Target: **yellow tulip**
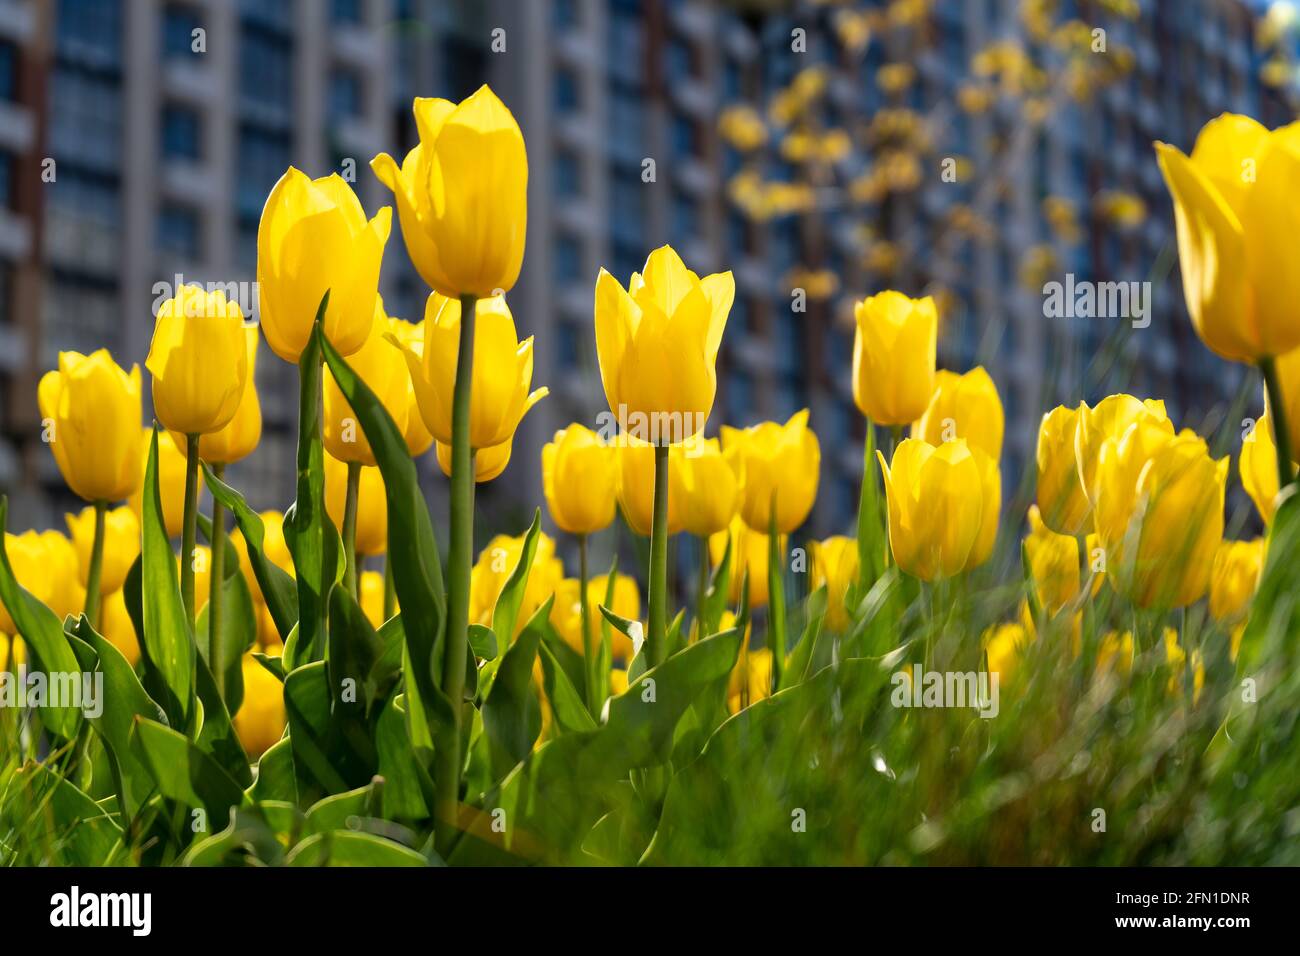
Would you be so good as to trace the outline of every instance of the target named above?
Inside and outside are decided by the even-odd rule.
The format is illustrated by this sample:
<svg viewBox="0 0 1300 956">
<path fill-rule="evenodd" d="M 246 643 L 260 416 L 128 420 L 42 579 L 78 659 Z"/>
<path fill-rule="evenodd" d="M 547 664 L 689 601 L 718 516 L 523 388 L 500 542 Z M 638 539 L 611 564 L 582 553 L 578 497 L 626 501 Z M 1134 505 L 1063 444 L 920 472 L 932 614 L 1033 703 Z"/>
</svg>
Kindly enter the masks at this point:
<svg viewBox="0 0 1300 956">
<path fill-rule="evenodd" d="M 814 503 L 819 482 L 820 446 L 815 434 L 807 427 L 809 410 L 805 409 L 792 416 L 785 425 L 767 421 L 743 430 L 722 426 L 722 446 L 735 465 L 740 486 L 739 507 L 741 516 L 752 529 L 767 533 L 775 510 L 775 523 L 779 533 L 791 533 L 805 521 Z"/>
<path fill-rule="evenodd" d="M 414 326 L 386 316 L 381 297 L 375 296 L 374 317 L 370 332 L 362 347 L 348 359 L 350 367 L 374 392 L 403 435 L 410 455 L 416 458 L 427 450 L 434 442 L 420 415 L 402 351 L 392 340 L 420 349 L 423 345 L 414 343 Z M 327 370 L 323 387 L 323 440 L 327 452 L 337 460 L 371 466 L 378 465 L 373 450 L 353 410 L 331 374 Z"/>
<path fill-rule="evenodd" d="M 528 164 L 524 140 L 513 115 L 486 84 L 459 104 L 436 98 L 415 98 L 413 109 L 420 142 L 406 156 L 400 168 L 392 157 L 383 152 L 370 162 L 377 178 L 394 193 L 404 241 L 412 262 L 430 287 L 451 298 L 469 294 L 481 299 L 510 290 L 516 282 L 522 262 L 526 233 Z"/>
<path fill-rule="evenodd" d="M 353 189 L 337 174 L 314 180 L 291 166 L 274 186 L 266 202 L 258 230 L 257 276 L 261 327 L 273 351 L 285 361 L 296 363 L 308 342 L 319 306 L 327 290 L 330 295 L 322 329 L 333 347 L 346 357 L 362 347 L 370 331 L 383 251 L 391 228 L 391 207 L 382 207 L 369 222 Z"/>
<path fill-rule="evenodd" d="M 986 631 L 982 637 L 985 652 L 987 656 L 987 670 L 989 674 L 999 674 L 999 686 L 1009 684 L 1014 678 L 1019 668 L 1020 661 L 1025 649 L 1035 636 L 1021 624 L 1012 622 L 1000 624 Z"/>
<path fill-rule="evenodd" d="M 1091 408 L 1082 403 L 1078 412 L 1075 436 L 1075 458 L 1081 487 L 1090 504 L 1096 507 L 1096 491 L 1095 486 L 1098 458 L 1102 445 L 1109 439 L 1119 439 L 1133 423 L 1141 422 L 1153 425 L 1165 431 L 1172 438 L 1174 430 L 1161 400 L 1140 400 L 1128 394 L 1116 394 L 1107 397 Z"/>
<path fill-rule="evenodd" d="M 195 616 L 209 603 L 211 576 L 211 550 L 207 545 L 196 544 L 192 553 L 191 559 L 195 582 Z M 182 557 L 178 555 L 177 559 L 179 568 Z"/>
<path fill-rule="evenodd" d="M 617 449 L 606 444 L 600 436 L 580 424 L 573 423 L 563 430 L 556 432 L 553 441 L 544 445 L 541 457 L 543 492 L 552 519 L 561 530 L 571 534 L 586 535 L 606 528 L 613 521 L 618 475 Z"/>
<path fill-rule="evenodd" d="M 1202 127 L 1190 157 L 1171 145 L 1156 143 L 1158 162 L 1173 200 L 1185 299 L 1196 331 L 1209 348 L 1226 359 L 1248 362 L 1282 354 L 1300 346 L 1300 324 L 1295 321 L 1294 303 L 1300 299 L 1300 270 L 1295 267 L 1293 248 L 1300 204 L 1294 185 L 1300 180 L 1300 124 L 1294 123 L 1271 132 L 1250 117 L 1225 113 Z"/>
<path fill-rule="evenodd" d="M 737 515 L 732 521 L 728 529 L 717 533 L 709 538 L 709 551 L 714 566 L 720 565 L 726 551 L 728 539 L 731 543 L 729 602 L 736 606 L 741 600 L 742 575 L 748 571 L 749 604 L 752 608 L 763 607 L 768 603 L 769 536 L 750 527 Z M 784 554 L 786 539 L 782 535 L 778 541 L 779 548 Z"/>
<path fill-rule="evenodd" d="M 1043 523 L 1050 529 L 1061 534 L 1076 536 L 1084 532 L 1091 516 L 1091 507 L 1080 482 L 1075 455 L 1075 440 L 1079 415 L 1085 406 L 1075 409 L 1059 406 L 1043 416 L 1038 435 L 1036 453 L 1037 475 L 1037 501 Z"/>
<path fill-rule="evenodd" d="M 1264 523 L 1271 524 L 1276 510 L 1276 500 L 1279 490 L 1279 477 L 1277 465 L 1277 453 L 1270 416 L 1266 411 L 1256 422 L 1250 433 L 1243 440 L 1239 463 L 1239 468 L 1242 485 L 1254 503 Z"/>
<path fill-rule="evenodd" d="M 1111 631 L 1104 635 L 1098 646 L 1095 668 L 1098 675 L 1110 672 L 1126 675 L 1131 671 L 1134 654 L 1134 645 L 1132 633 L 1128 631 L 1122 633 Z"/>
<path fill-rule="evenodd" d="M 934 446 L 911 437 L 900 443 L 890 464 L 880 451 L 876 452 L 884 475 L 888 509 L 889 541 L 895 561 L 903 571 L 928 581 L 949 577 L 976 566 L 988 557 L 996 533 L 1000 500 L 1000 475 L 995 461 L 960 438 Z"/>
<path fill-rule="evenodd" d="M 15 673 L 26 664 L 27 658 L 25 646 L 21 638 L 15 635 L 11 636 L 0 631 L 0 672 L 6 672 Z M 0 620 L 4 615 L 4 609 L 0 604 Z"/>
<path fill-rule="evenodd" d="M 247 380 L 237 409 L 232 419 L 219 430 L 202 434 L 199 441 L 199 458 L 211 464 L 228 464 L 242 460 L 255 450 L 260 440 L 262 428 L 262 415 L 255 379 L 256 358 L 259 338 L 256 326 L 244 326 L 247 355 Z M 179 432 L 172 432 L 172 439 L 184 454 L 186 447 L 185 436 Z"/>
<path fill-rule="evenodd" d="M 615 668 L 610 671 L 610 696 L 616 696 L 620 695 L 626 691 L 628 686 L 628 673 L 626 669 Z"/>
<path fill-rule="evenodd" d="M 681 442 L 701 432 L 713 406 L 716 392 L 716 362 L 726 321 L 734 299 L 734 280 L 730 272 L 701 277 L 687 268 L 673 248 L 664 246 L 650 253 L 642 273 L 634 273 L 626 290 L 610 273 L 601 269 L 595 288 L 595 327 L 598 358 L 603 386 L 610 409 L 634 438 L 658 444 Z"/>
<path fill-rule="evenodd" d="M 1042 519 L 1038 505 L 1030 506 L 1028 514 L 1031 532 L 1024 540 L 1034 589 L 1040 605 L 1049 616 L 1055 615 L 1078 596 L 1080 588 L 1080 564 L 1077 538 L 1059 534 L 1048 527 Z"/>
<path fill-rule="evenodd" d="M 505 470 L 511 460 L 513 438 L 496 446 L 492 446 L 478 450 L 474 456 L 476 484 L 494 480 Z M 451 447 L 441 442 L 436 442 L 436 458 L 441 471 L 447 478 L 451 476 Z"/>
<path fill-rule="evenodd" d="M 470 447 L 476 449 L 492 447 L 510 440 L 526 412 L 550 392 L 545 386 L 530 392 L 533 368 L 533 337 L 519 343 L 514 320 L 503 296 L 478 300 L 474 326 L 474 357 L 470 406 Z M 438 442 L 451 445 L 453 391 L 457 372 L 461 311 L 460 302 L 433 292 L 426 303 L 423 347 L 418 349 L 397 339 L 404 354 L 423 422 Z"/>
<path fill-rule="evenodd" d="M 252 758 L 259 757 L 282 738 L 286 722 L 283 685 L 250 654 L 246 654 L 242 661 L 244 696 L 240 707 L 233 719 L 234 729 L 247 754 Z"/>
<path fill-rule="evenodd" d="M 1172 628 L 1165 628 L 1163 636 L 1166 661 L 1172 672 L 1167 685 L 1170 694 L 1177 695 L 1182 694 L 1183 676 L 1187 662 L 1187 651 L 1179 644 L 1177 632 Z M 1204 665 L 1202 655 L 1199 649 L 1194 649 L 1191 656 L 1193 671 L 1193 703 L 1198 703 L 1204 682 Z"/>
<path fill-rule="evenodd" d="M 1278 357 L 1276 367 L 1283 403 L 1291 453 L 1293 458 L 1300 457 L 1300 348 Z M 1269 404 L 1267 393 L 1265 393 L 1265 407 L 1267 412 Z"/>
<path fill-rule="evenodd" d="M 670 508 L 673 495 L 679 498 L 678 512 L 681 517 L 684 530 L 698 537 L 708 537 L 726 529 L 737 512 L 739 484 L 731 463 L 723 453 L 718 439 L 712 438 L 685 445 L 677 461 L 679 482 L 670 486 Z"/>
<path fill-rule="evenodd" d="M 654 470 L 654 446 L 624 432 L 618 438 L 614 447 L 618 472 L 616 487 L 616 496 L 620 510 L 633 532 L 644 537 L 650 536 L 653 514 Z M 672 446 L 668 455 L 669 483 L 667 518 L 667 534 L 675 535 L 684 529 L 682 512 L 685 495 L 676 492 L 681 485 L 682 446 Z"/>
<path fill-rule="evenodd" d="M 90 502 L 127 500 L 138 488 L 141 480 L 140 461 L 141 383 L 139 367 L 133 365 L 129 374 L 116 364 L 107 350 L 102 349 L 87 356 L 74 352 L 59 352 L 59 370 L 45 373 L 38 386 L 38 401 L 43 421 L 43 437 L 48 441 L 63 478 L 77 495 Z"/>
<path fill-rule="evenodd" d="M 30 530 L 18 535 L 5 532 L 5 551 L 14 576 L 19 584 L 60 618 L 81 613 L 86 599 L 85 588 L 79 584 L 77 553 L 70 540 L 55 530 L 39 531 Z M 0 633 L 15 634 L 18 630 L 10 613 L 0 600 Z"/>
<path fill-rule="evenodd" d="M 374 628 L 378 629 L 385 623 L 384 608 L 385 584 L 383 574 L 376 571 L 366 570 L 361 572 L 359 583 L 359 602 L 362 610 L 368 620 Z"/>
<path fill-rule="evenodd" d="M 165 528 L 168 536 L 173 538 L 181 535 L 184 512 L 185 485 L 187 461 L 185 453 L 169 433 L 163 432 L 159 435 L 157 476 Z M 142 433 L 141 454 L 138 460 L 139 476 L 138 485 L 128 501 L 132 510 L 143 525 L 143 478 L 147 465 L 152 434 L 152 430 L 146 427 Z"/>
<path fill-rule="evenodd" d="M 814 541 L 809 544 L 813 588 L 827 585 L 827 599 L 826 624 L 832 631 L 843 632 L 850 624 L 850 613 L 846 603 L 848 589 L 857 579 L 859 572 L 859 557 L 856 539 L 843 536 L 833 536 L 821 541 Z"/>
<path fill-rule="evenodd" d="M 581 622 L 580 585 L 577 578 L 565 578 L 557 584 L 550 620 L 557 633 L 579 654 L 585 653 Z M 634 577 L 617 573 L 612 601 L 607 607 L 617 615 L 631 621 L 639 621 L 641 613 L 640 591 Z M 589 635 L 593 648 L 599 647 L 603 617 L 598 607 L 606 602 L 607 576 L 601 575 L 589 580 L 587 590 Z M 613 660 L 629 663 L 633 656 L 633 645 L 631 639 L 611 625 L 611 647 Z"/>
<path fill-rule="evenodd" d="M 164 302 L 159 307 L 146 365 L 152 377 L 152 391 L 155 416 L 165 428 L 187 436 L 219 431 L 235 417 L 248 379 L 248 348 L 242 313 L 236 301 L 227 301 L 222 291 L 206 292 L 197 285 L 181 285 L 175 297 Z"/>
<path fill-rule="evenodd" d="M 933 297 L 912 299 L 898 292 L 890 290 L 866 298 L 854 306 L 856 327 L 853 355 L 853 393 L 858 409 L 874 423 L 893 426 L 912 423 L 924 414 L 934 392 L 938 315 Z"/>
<path fill-rule="evenodd" d="M 934 392 L 922 416 L 912 426 L 911 437 L 921 439 L 933 445 L 964 438 L 971 447 L 996 460 L 1000 458 L 1004 432 L 1004 410 L 994 382 L 981 365 L 962 375 L 942 369 L 936 373 Z"/>
<path fill-rule="evenodd" d="M 1265 557 L 1265 541 L 1262 537 L 1247 541 L 1222 541 L 1215 553 L 1209 588 L 1209 613 L 1219 624 L 1232 629 L 1230 653 L 1235 661 L 1247 615 L 1259 581 Z"/>
<path fill-rule="evenodd" d="M 104 524 L 104 542 L 99 593 L 106 594 L 120 589 L 141 548 L 141 533 L 139 519 L 129 507 L 123 506 L 106 512 Z M 78 515 L 66 514 L 65 520 L 78 557 L 79 579 L 83 587 L 87 587 L 95 524 L 95 512 L 93 507 L 86 507 Z"/>
<path fill-rule="evenodd" d="M 133 667 L 138 663 L 141 653 L 136 632 L 126 607 L 124 595 L 120 589 L 105 595 L 100 613 L 100 629 L 103 636 L 121 652 Z"/>
<path fill-rule="evenodd" d="M 361 466 L 357 498 L 355 539 L 356 553 L 360 555 L 376 555 L 385 553 L 387 546 L 387 500 L 382 475 L 377 467 Z M 337 529 L 342 530 L 346 503 L 348 465 L 329 456 L 325 456 L 325 494 L 326 510 Z"/>
<path fill-rule="evenodd" d="M 264 531 L 263 542 L 263 551 L 266 558 L 292 577 L 295 572 L 292 556 L 288 548 L 283 529 L 283 515 L 280 511 L 268 510 L 260 513 Z M 251 566 L 247 552 L 247 546 L 239 529 L 235 527 L 229 539 L 239 557 L 241 567 L 255 602 L 264 605 L 264 598 Z"/>
<path fill-rule="evenodd" d="M 471 571 L 469 621 L 489 625 L 498 599 L 505 585 L 519 563 L 523 550 L 525 536 L 496 535 L 484 548 Z M 515 635 L 519 632 L 537 610 L 555 591 L 563 577 L 563 565 L 555 554 L 555 541 L 543 533 L 539 533 L 533 561 L 529 568 L 515 625 Z"/>
<path fill-rule="evenodd" d="M 742 649 L 729 681 L 728 692 L 728 705 L 731 713 L 739 713 L 744 702 L 741 691 L 748 686 L 748 703 L 752 704 L 770 696 L 772 676 L 772 652 L 768 647 L 757 649 Z"/>
</svg>

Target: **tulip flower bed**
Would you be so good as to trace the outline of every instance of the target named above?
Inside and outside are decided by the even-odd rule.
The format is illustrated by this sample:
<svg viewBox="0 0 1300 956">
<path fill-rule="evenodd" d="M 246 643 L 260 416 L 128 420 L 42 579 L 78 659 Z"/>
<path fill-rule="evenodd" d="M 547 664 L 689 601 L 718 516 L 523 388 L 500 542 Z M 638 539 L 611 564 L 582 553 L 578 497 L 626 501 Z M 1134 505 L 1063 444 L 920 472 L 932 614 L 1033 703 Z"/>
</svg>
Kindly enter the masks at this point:
<svg viewBox="0 0 1300 956">
<path fill-rule="evenodd" d="M 595 284 L 595 343 L 614 434 L 573 423 L 543 448 L 539 502 L 578 556 L 567 569 L 540 520 L 474 550 L 474 486 L 503 474 L 520 420 L 547 391 L 533 386 L 533 340 L 520 342 L 506 300 L 522 262 L 528 159 L 512 115 L 486 87 L 462 103 L 416 100 L 420 145 L 401 162 L 377 156 L 373 171 L 394 194 L 406 249 L 433 291 L 420 326 L 387 316 L 376 290 L 391 211 L 368 218 L 346 182 L 288 171 L 269 196 L 259 233 L 260 334 L 222 294 L 186 287 L 160 308 L 148 361 L 156 425 L 141 431 L 142 377 L 104 352 L 63 354 L 38 395 L 54 459 L 87 510 L 69 518 L 69 532 L 5 532 L 0 573 L 0 862 L 12 865 L 424 864 L 1297 863 L 1300 513 L 1286 419 L 1298 423 L 1300 322 L 1252 293 L 1250 255 L 1293 255 L 1285 243 L 1240 238 L 1282 204 L 1216 194 L 1250 134 L 1264 191 L 1296 164 L 1293 130 L 1270 134 L 1238 116 L 1210 123 L 1190 158 L 1163 146 L 1159 158 L 1175 196 L 1188 305 L 1202 338 L 1225 358 L 1260 364 L 1270 406 L 1239 454 L 1239 475 L 1269 529 L 1261 540 L 1223 540 L 1229 459 L 1213 460 L 1203 437 L 1174 425 L 1161 401 L 1118 394 L 1043 415 L 1029 514 L 1003 514 L 1003 410 L 996 383 L 984 370 L 936 370 L 936 303 L 885 290 L 860 302 L 850 377 L 867 429 L 857 527 L 819 542 L 800 537 L 818 491 L 821 449 L 808 413 L 705 437 L 734 287 L 730 272 L 699 277 L 667 246 L 626 282 L 602 270 Z M 251 509 L 224 469 L 255 452 L 262 422 L 252 373 L 259 335 L 300 375 L 296 498 L 283 513 Z M 588 542 L 619 520 L 648 541 L 645 566 L 591 567 Z M 431 449 L 450 482 L 450 513 L 433 515 L 420 491 L 416 463 Z M 669 549 L 705 555 L 695 587 L 669 603 Z M 22 520 L 0 502 L 0 527 Z M 200 484 L 214 504 L 200 515 Z"/>
</svg>

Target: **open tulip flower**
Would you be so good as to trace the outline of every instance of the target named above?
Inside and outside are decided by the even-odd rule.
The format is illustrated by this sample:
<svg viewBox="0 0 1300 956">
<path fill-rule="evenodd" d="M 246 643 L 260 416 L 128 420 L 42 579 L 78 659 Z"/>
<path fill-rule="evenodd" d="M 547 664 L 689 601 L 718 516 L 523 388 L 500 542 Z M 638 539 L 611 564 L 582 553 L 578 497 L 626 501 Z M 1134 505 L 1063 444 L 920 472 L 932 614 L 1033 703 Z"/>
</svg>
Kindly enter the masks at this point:
<svg viewBox="0 0 1300 956">
<path fill-rule="evenodd" d="M 961 438 L 980 451 L 996 460 L 1001 454 L 1004 430 L 1004 411 L 995 383 L 983 367 L 979 366 L 963 374 L 940 370 L 935 376 L 935 390 L 924 413 L 911 429 L 911 437 L 921 439 L 933 445 Z"/>
<path fill-rule="evenodd" d="M 1110 439 L 1118 440 L 1132 424 L 1139 422 L 1151 424 L 1172 436 L 1175 430 L 1167 415 L 1163 400 L 1140 400 L 1128 394 L 1116 394 L 1106 397 L 1093 408 L 1081 404 L 1077 417 L 1074 443 L 1075 459 L 1081 488 L 1091 504 L 1095 507 L 1097 492 L 1095 486 L 1099 454 L 1103 443 Z"/>
<path fill-rule="evenodd" d="M 792 416 L 784 425 L 774 422 L 765 422 L 742 430 L 724 426 L 722 430 L 723 449 L 736 466 L 740 487 L 739 513 L 751 528 L 768 535 L 774 522 L 777 533 L 790 533 L 803 524 L 811 510 L 816 497 L 820 473 L 820 443 L 808 425 L 809 410 L 804 409 Z"/>
<path fill-rule="evenodd" d="M 856 325 L 852 369 L 853 393 L 858 409 L 877 425 L 898 426 L 914 422 L 924 414 L 934 392 L 938 315 L 933 297 L 913 299 L 890 289 L 855 304 L 854 313 Z"/>
<path fill-rule="evenodd" d="M 369 221 L 352 187 L 338 173 L 314 180 L 291 166 L 270 191 L 258 228 L 257 276 L 261 327 L 274 353 L 287 362 L 297 363 L 309 339 L 318 308 L 328 290 L 330 297 L 322 323 L 325 336 L 342 355 L 351 355 L 365 344 L 373 318 L 382 256 L 391 229 L 391 208 L 384 206 Z"/>
</svg>

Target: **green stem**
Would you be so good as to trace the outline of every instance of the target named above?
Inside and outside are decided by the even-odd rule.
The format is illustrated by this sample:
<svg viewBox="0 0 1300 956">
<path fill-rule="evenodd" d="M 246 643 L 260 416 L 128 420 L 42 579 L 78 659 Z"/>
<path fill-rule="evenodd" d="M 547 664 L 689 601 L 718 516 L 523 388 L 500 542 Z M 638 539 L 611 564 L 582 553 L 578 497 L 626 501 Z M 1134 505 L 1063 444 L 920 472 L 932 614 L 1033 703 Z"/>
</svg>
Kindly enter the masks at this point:
<svg viewBox="0 0 1300 956">
<path fill-rule="evenodd" d="M 213 501 L 210 575 L 208 609 L 208 660 L 219 697 L 225 698 L 225 676 L 222 641 L 223 625 L 222 589 L 224 581 L 224 556 L 227 533 L 225 523 L 225 510 L 223 504 L 214 497 Z M 213 473 L 219 479 L 224 478 L 224 464 L 214 462 Z"/>
<path fill-rule="evenodd" d="M 358 580 L 356 550 L 356 531 L 359 485 L 361 474 L 361 464 L 357 462 L 347 462 L 346 492 L 342 534 L 345 555 L 345 572 L 344 583 L 348 591 L 354 598 L 358 597 Z"/>
<path fill-rule="evenodd" d="M 786 556 L 780 542 L 776 519 L 777 515 L 776 495 L 773 494 L 769 512 L 768 539 L 768 635 L 772 661 L 772 693 L 779 686 L 784 671 L 786 643 L 785 623 L 784 567 Z"/>
<path fill-rule="evenodd" d="M 95 516 L 94 535 L 87 580 L 87 589 L 84 612 L 92 627 L 99 629 L 100 592 L 102 571 L 105 530 L 105 518 L 107 505 L 105 501 L 94 502 Z"/>
<path fill-rule="evenodd" d="M 697 539 L 699 547 L 696 598 L 696 627 L 695 640 L 701 640 L 708 635 L 704 634 L 705 620 L 705 607 L 710 575 L 710 558 L 708 548 L 708 539 L 702 536 Z"/>
<path fill-rule="evenodd" d="M 186 470 L 182 534 L 181 593 L 184 606 L 189 621 L 192 627 L 195 619 L 195 574 L 193 565 L 196 542 L 198 487 L 199 435 L 193 434 L 186 437 Z"/>
<path fill-rule="evenodd" d="M 385 621 L 389 620 L 393 615 L 396 609 L 395 581 L 392 566 L 391 553 L 385 555 L 384 576 L 383 616 Z"/>
<path fill-rule="evenodd" d="M 1275 359 L 1270 356 L 1259 360 L 1259 367 L 1263 376 L 1273 428 L 1276 449 L 1280 491 L 1287 487 L 1294 479 L 1292 451 L 1290 447 L 1290 437 L 1286 416 L 1285 401 L 1276 367 Z"/>
<path fill-rule="evenodd" d="M 455 841 L 461 770 L 461 727 L 466 670 L 469 597 L 472 557 L 474 461 L 470 444 L 470 426 L 476 298 L 464 294 L 461 298 L 461 314 L 455 384 L 453 390 L 447 616 L 442 673 L 442 688 L 451 705 L 451 721 L 443 729 L 435 746 L 435 780 L 436 800 L 435 815 L 436 845 L 441 852 L 448 852 Z"/>
<path fill-rule="evenodd" d="M 593 645 L 592 635 L 590 629 L 590 614 L 588 602 L 588 536 L 580 533 L 577 537 L 578 544 L 579 562 L 580 616 L 583 643 L 588 707 L 593 716 L 598 716 L 598 709 L 603 702 L 603 695 L 601 691 L 597 652 Z"/>
<path fill-rule="evenodd" d="M 654 447 L 654 484 L 652 529 L 650 547 L 648 628 L 647 643 L 647 659 L 651 668 L 662 662 L 665 650 L 667 619 L 666 585 L 667 573 L 667 533 L 669 457 L 669 445 L 661 444 Z"/>
</svg>

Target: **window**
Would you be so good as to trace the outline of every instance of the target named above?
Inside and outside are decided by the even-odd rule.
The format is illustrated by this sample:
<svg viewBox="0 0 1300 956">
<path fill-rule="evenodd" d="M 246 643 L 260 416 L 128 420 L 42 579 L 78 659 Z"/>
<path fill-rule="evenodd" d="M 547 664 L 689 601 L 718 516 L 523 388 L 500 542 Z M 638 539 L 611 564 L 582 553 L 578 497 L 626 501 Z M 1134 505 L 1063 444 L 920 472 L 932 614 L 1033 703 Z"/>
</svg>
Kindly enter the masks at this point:
<svg viewBox="0 0 1300 956">
<path fill-rule="evenodd" d="M 579 0 L 552 0 L 552 19 L 555 29 L 561 31 L 575 29 L 580 26 L 580 19 L 578 7 Z"/>
<path fill-rule="evenodd" d="M 615 240 L 630 243 L 642 243 L 646 232 L 646 185 L 642 182 L 638 167 L 625 168 L 617 166 L 612 172 L 609 195 L 610 230 Z"/>
<path fill-rule="evenodd" d="M 239 214 L 257 219 L 260 215 L 271 189 L 290 164 L 291 154 L 290 134 L 270 132 L 247 124 L 240 127 L 239 154 L 235 165 L 238 172 L 236 179 L 236 201 Z"/>
<path fill-rule="evenodd" d="M 696 73 L 694 54 L 690 46 L 680 39 L 674 38 L 668 44 L 666 52 L 667 81 L 671 83 L 694 77 Z"/>
<path fill-rule="evenodd" d="M 574 369 L 580 366 L 582 359 L 581 336 L 575 322 L 564 320 L 558 323 L 558 332 L 557 355 L 561 369 Z"/>
<path fill-rule="evenodd" d="M 330 76 L 328 101 L 329 119 L 333 124 L 358 117 L 362 111 L 362 92 L 360 78 L 351 70 L 335 69 Z"/>
<path fill-rule="evenodd" d="M 576 111 L 580 104 L 580 93 L 578 81 L 573 71 L 566 69 L 560 69 L 555 72 L 554 101 L 554 107 L 557 112 L 564 113 Z"/>
<path fill-rule="evenodd" d="M 12 203 L 13 187 L 14 157 L 8 151 L 0 151 L 0 204 L 9 209 Z"/>
<path fill-rule="evenodd" d="M 555 193 L 561 197 L 570 198 L 578 196 L 581 190 L 581 185 L 580 163 L 578 157 L 569 151 L 561 150 L 555 153 L 553 170 Z"/>
<path fill-rule="evenodd" d="M 176 158 L 198 161 L 201 157 L 201 121 L 198 113 L 191 108 L 173 105 L 164 108 L 161 125 L 161 139 L 163 156 L 167 158 Z"/>
<path fill-rule="evenodd" d="M 564 284 L 576 282 L 580 279 L 581 273 L 582 253 L 580 244 L 576 238 L 569 236 L 560 236 L 554 247 L 555 255 L 555 275 L 557 283 Z"/>
<path fill-rule="evenodd" d="M 18 51 L 14 44 L 7 41 L 0 41 L 0 99 L 11 101 L 17 99 L 18 91 L 19 56 Z"/>
<path fill-rule="evenodd" d="M 166 59 L 185 59 L 195 55 L 194 46 L 194 31 L 202 28 L 201 22 L 196 12 L 188 8 L 170 6 L 164 11 L 163 22 L 163 54 Z"/>
<path fill-rule="evenodd" d="M 335 23 L 361 24 L 363 20 L 363 0 L 331 0 L 330 10 L 331 18 Z"/>
<path fill-rule="evenodd" d="M 105 172 L 116 171 L 120 166 L 122 151 L 122 119 L 123 111 L 121 90 L 118 83 L 105 79 L 97 73 L 59 64 L 54 71 L 50 94 L 50 138 L 52 154 L 60 161 L 60 180 L 63 173 L 63 162 L 65 158 L 83 167 Z"/>
<path fill-rule="evenodd" d="M 172 203 L 163 204 L 159 214 L 157 243 L 160 250 L 190 259 L 198 259 L 200 255 L 200 227 L 198 213 L 191 208 Z"/>
<path fill-rule="evenodd" d="M 610 151 L 615 157 L 639 164 L 645 154 L 643 146 L 646 123 L 644 99 L 638 87 L 615 83 L 610 86 L 608 99 L 609 107 Z"/>
<path fill-rule="evenodd" d="M 672 230 L 675 242 L 683 243 L 695 237 L 698 230 L 698 224 L 697 205 L 695 200 L 681 192 L 675 192 L 673 197 L 672 214 Z"/>
<path fill-rule="evenodd" d="M 269 121 L 287 123 L 292 119 L 292 45 L 288 36 L 277 31 L 246 23 L 241 31 L 239 74 L 240 90 L 240 106 L 247 112 L 263 117 Z"/>
<path fill-rule="evenodd" d="M 698 156 L 700 152 L 698 126 L 694 120 L 689 117 L 678 114 L 673 117 L 671 126 L 672 144 L 674 154 L 682 156 Z"/>
<path fill-rule="evenodd" d="M 57 52 L 60 56 L 84 65 L 106 68 L 117 68 L 121 66 L 122 0 L 59 0 L 55 19 Z"/>
</svg>

